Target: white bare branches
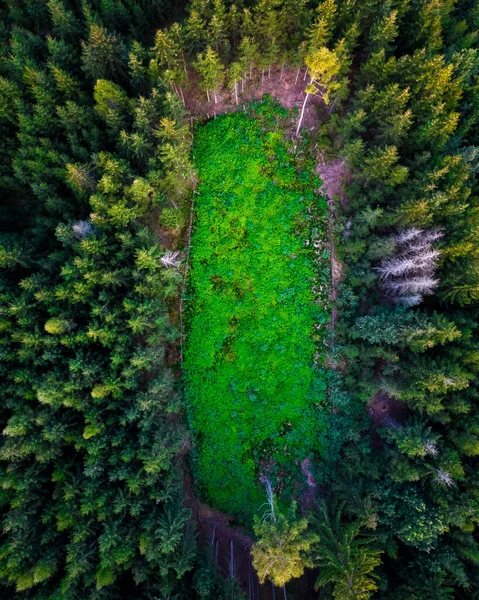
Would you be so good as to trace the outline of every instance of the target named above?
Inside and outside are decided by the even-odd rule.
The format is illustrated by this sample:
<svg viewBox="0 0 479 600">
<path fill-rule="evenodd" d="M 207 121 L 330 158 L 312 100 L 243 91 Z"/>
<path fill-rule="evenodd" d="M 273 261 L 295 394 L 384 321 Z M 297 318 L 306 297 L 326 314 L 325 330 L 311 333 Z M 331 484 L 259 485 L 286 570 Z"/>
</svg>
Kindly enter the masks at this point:
<svg viewBox="0 0 479 600">
<path fill-rule="evenodd" d="M 77 239 L 83 239 L 94 233 L 94 228 L 90 221 L 80 220 L 73 224 L 72 227 L 73 232 Z"/>
<path fill-rule="evenodd" d="M 434 276 L 440 252 L 431 245 L 443 236 L 439 229 L 426 230 L 411 228 L 394 235 L 393 240 L 396 246 L 396 253 L 394 257 L 384 259 L 377 269 L 380 276 L 380 286 L 389 301 L 409 307 L 414 306 L 422 302 L 424 296 L 432 294 L 439 282 Z"/>
<path fill-rule="evenodd" d="M 455 483 L 453 478 L 451 474 L 447 472 L 440 468 L 438 468 L 435 472 L 435 478 L 437 482 L 441 485 L 445 485 L 450 488 L 454 486 Z"/>
<path fill-rule="evenodd" d="M 181 256 L 179 251 L 175 251 L 167 250 L 161 258 L 161 262 L 165 267 L 170 268 L 178 268 L 181 263 Z"/>
<path fill-rule="evenodd" d="M 433 456 L 437 456 L 439 452 L 439 450 L 436 441 L 426 440 L 424 443 L 424 449 L 425 453 L 430 455 Z"/>
<path fill-rule="evenodd" d="M 262 518 L 264 520 L 268 519 L 276 522 L 275 503 L 274 495 L 273 491 L 272 486 L 270 479 L 265 475 L 260 476 L 260 481 L 265 484 L 267 499 L 267 503 L 263 504 L 262 506 L 268 505 L 269 510 L 265 512 Z"/>
</svg>

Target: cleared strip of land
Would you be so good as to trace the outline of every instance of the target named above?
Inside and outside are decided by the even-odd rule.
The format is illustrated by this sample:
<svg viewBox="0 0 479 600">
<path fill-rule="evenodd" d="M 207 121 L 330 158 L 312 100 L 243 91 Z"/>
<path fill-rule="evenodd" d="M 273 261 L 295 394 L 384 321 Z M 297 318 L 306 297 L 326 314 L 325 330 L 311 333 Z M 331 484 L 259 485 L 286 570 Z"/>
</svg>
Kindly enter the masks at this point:
<svg viewBox="0 0 479 600">
<path fill-rule="evenodd" d="M 328 321 L 327 310 L 316 303 L 312 291 L 315 273 L 314 256 L 307 244 L 312 228 L 311 214 L 326 210 L 325 202 L 313 193 L 319 184 L 305 159 L 295 157 L 281 130 L 281 119 L 287 115 L 284 109 L 265 104 L 256 107 L 255 115 L 237 113 L 218 118 L 197 129 L 195 141 L 195 164 L 199 179 L 188 288 L 188 320 L 185 371 L 189 417 L 195 440 L 195 476 L 206 498 L 219 508 L 248 517 L 265 501 L 258 476 L 267 472 L 286 488 L 295 479 L 288 475 L 316 448 L 319 422 L 315 405 L 321 403 L 326 386 L 323 373 L 314 370 L 313 361 L 315 350 L 314 325 Z"/>
</svg>

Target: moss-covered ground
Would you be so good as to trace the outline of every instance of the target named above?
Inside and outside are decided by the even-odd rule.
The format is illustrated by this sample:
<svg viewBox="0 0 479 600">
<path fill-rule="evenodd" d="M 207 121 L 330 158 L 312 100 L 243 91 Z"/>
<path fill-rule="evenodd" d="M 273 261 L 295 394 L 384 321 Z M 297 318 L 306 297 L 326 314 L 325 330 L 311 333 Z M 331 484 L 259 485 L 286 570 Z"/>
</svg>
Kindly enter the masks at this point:
<svg viewBox="0 0 479 600">
<path fill-rule="evenodd" d="M 290 492 L 301 462 L 316 450 L 324 416 L 319 408 L 324 400 L 326 386 L 324 372 L 313 365 L 322 341 L 314 325 L 327 323 L 329 317 L 327 308 L 316 301 L 312 291 L 315 275 L 326 280 L 328 271 L 327 257 L 319 267 L 311 245 L 312 231 L 324 226 L 325 202 L 315 191 L 320 183 L 314 173 L 314 163 L 305 150 L 296 148 L 285 136 L 283 126 L 289 114 L 277 105 L 267 102 L 251 106 L 248 114 L 236 113 L 220 117 L 196 129 L 194 159 L 199 181 L 187 297 L 187 341 L 184 365 L 189 418 L 194 438 L 194 472 L 204 497 L 216 507 L 249 518 L 265 500 L 259 476 L 267 471 L 284 493 Z"/>
</svg>

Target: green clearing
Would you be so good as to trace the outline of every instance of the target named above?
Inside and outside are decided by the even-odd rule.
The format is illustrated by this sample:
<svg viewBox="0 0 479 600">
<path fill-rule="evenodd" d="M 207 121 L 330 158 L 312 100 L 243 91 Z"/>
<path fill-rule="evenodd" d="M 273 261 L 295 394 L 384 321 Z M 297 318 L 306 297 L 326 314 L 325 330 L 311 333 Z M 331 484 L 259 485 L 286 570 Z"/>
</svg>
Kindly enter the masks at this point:
<svg viewBox="0 0 479 600">
<path fill-rule="evenodd" d="M 328 277 L 327 254 L 319 268 L 308 241 L 314 232 L 325 230 L 326 201 L 314 192 L 320 183 L 313 171 L 314 163 L 305 150 L 306 142 L 302 139 L 303 150 L 294 150 L 292 142 L 285 139 L 284 126 L 289 112 L 268 101 L 251 106 L 249 114 L 239 113 L 222 116 L 196 129 L 194 158 L 199 181 L 188 290 L 188 321 L 185 372 L 189 417 L 195 440 L 194 469 L 198 484 L 205 498 L 215 506 L 248 519 L 266 499 L 258 475 L 266 470 L 285 497 L 291 492 L 303 459 L 318 451 L 320 434 L 324 428 L 325 416 L 322 410 L 326 387 L 324 370 L 314 368 L 313 356 L 322 349 L 322 336 L 316 333 L 315 324 L 325 325 L 329 318 L 327 306 L 319 306 L 312 293 L 314 276 L 326 281 Z"/>
</svg>

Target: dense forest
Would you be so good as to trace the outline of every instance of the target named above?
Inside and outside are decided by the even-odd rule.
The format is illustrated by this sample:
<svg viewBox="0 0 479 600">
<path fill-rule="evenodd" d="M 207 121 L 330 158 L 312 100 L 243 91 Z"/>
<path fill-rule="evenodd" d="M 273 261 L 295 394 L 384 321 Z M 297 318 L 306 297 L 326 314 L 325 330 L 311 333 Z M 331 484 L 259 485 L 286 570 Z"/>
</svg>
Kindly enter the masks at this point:
<svg viewBox="0 0 479 600">
<path fill-rule="evenodd" d="M 479 370 L 479 215 L 476 180 L 479 164 L 479 4 L 472 0 L 101 0 L 5 0 L 0 6 L 0 350 L 1 413 L 0 470 L 0 596 L 17 600 L 224 599 L 451 600 L 479 599 L 479 415 L 477 377 Z M 198 518 L 200 501 L 209 505 L 210 529 Z M 229 512 L 230 527 L 219 527 L 221 510 Z M 252 559 L 245 576 L 240 551 Z"/>
</svg>

